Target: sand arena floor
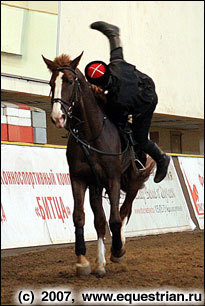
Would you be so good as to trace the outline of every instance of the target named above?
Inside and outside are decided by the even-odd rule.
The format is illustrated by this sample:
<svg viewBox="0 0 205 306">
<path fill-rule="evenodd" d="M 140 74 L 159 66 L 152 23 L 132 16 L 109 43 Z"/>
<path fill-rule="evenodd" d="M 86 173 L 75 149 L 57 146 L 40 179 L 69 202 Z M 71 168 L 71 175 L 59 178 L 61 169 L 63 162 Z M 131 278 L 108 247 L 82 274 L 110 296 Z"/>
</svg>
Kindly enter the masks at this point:
<svg viewBox="0 0 205 306">
<path fill-rule="evenodd" d="M 1 301 L 1 305 L 15 305 L 15 293 L 28 287 L 32 290 L 43 290 L 47 288 L 67 288 L 76 294 L 81 293 L 87 290 L 127 292 L 135 290 L 137 291 L 153 289 L 163 290 L 171 288 L 177 291 L 187 291 L 194 292 L 197 290 L 203 291 L 204 285 L 204 231 L 195 231 L 193 232 L 182 232 L 133 238 L 127 239 L 126 250 L 123 260 L 120 264 L 110 262 L 110 243 L 109 238 L 106 242 L 106 275 L 102 278 L 97 278 L 95 275 L 83 276 L 78 277 L 75 272 L 75 263 L 76 259 L 73 244 L 48 247 L 29 248 L 22 250 L 2 250 Z M 96 242 L 87 242 L 87 257 L 93 268 L 96 254 Z M 81 305 L 81 301 L 75 299 L 74 305 Z"/>
</svg>

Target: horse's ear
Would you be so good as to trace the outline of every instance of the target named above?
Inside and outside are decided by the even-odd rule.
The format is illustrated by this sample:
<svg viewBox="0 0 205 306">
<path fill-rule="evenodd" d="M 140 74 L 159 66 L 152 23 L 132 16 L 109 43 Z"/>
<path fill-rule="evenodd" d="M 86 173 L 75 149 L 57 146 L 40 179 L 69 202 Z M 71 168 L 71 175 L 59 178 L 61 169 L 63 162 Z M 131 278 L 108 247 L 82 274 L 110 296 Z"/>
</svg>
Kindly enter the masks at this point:
<svg viewBox="0 0 205 306">
<path fill-rule="evenodd" d="M 42 55 L 42 57 L 47 66 L 48 69 L 52 71 L 53 70 L 57 67 L 56 66 L 53 61 L 50 60 L 46 58 Z"/>
<path fill-rule="evenodd" d="M 79 63 L 82 56 L 84 52 L 83 50 L 82 53 L 76 58 L 72 61 L 70 62 L 70 66 L 75 70 Z"/>
</svg>

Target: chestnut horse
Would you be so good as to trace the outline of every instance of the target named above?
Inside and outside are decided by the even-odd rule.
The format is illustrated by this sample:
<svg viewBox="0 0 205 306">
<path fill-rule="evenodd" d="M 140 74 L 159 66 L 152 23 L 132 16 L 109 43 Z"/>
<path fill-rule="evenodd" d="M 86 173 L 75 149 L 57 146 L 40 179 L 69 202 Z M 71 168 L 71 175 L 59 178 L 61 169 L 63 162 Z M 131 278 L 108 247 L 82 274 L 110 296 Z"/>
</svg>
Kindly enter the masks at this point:
<svg viewBox="0 0 205 306">
<path fill-rule="evenodd" d="M 75 228 L 75 251 L 77 258 L 76 270 L 78 274 L 89 274 L 91 270 L 89 262 L 86 258 L 86 250 L 84 238 L 84 225 L 85 221 L 84 204 L 84 198 L 87 187 L 89 189 L 90 203 L 94 216 L 94 225 L 98 236 L 96 266 L 93 272 L 100 276 L 105 275 L 105 254 L 104 239 L 106 231 L 106 220 L 102 204 L 102 192 L 104 187 L 108 195 L 110 203 L 110 210 L 109 225 L 112 235 L 111 260 L 117 263 L 125 252 L 125 241 L 124 228 L 130 217 L 132 208 L 133 201 L 137 194 L 138 190 L 144 186 L 144 183 L 148 178 L 154 166 L 153 159 L 146 163 L 146 169 L 142 172 L 137 174 L 133 168 L 130 160 L 129 149 L 122 155 L 121 148 L 121 141 L 118 129 L 106 116 L 101 106 L 102 102 L 84 76 L 77 67 L 83 53 L 72 61 L 65 53 L 58 57 L 53 61 L 42 57 L 52 74 L 50 80 L 51 92 L 52 96 L 51 100 L 52 106 L 51 119 L 57 128 L 67 128 L 70 132 L 66 154 L 69 167 L 72 190 L 74 201 L 73 221 Z M 123 205 L 119 209 L 120 192 L 121 188 L 126 194 Z"/>
</svg>

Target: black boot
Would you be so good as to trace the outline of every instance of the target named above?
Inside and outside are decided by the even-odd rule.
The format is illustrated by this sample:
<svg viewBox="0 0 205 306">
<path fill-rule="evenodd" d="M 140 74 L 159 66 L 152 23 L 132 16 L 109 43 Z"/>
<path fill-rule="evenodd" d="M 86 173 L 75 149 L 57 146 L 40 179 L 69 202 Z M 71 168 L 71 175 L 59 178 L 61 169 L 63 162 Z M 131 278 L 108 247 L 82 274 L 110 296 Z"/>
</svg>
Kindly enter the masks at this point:
<svg viewBox="0 0 205 306">
<path fill-rule="evenodd" d="M 107 23 L 102 21 L 98 21 L 93 23 L 89 26 L 93 29 L 97 30 L 101 32 L 106 36 L 108 37 L 110 44 L 110 49 L 111 51 L 117 48 L 121 47 L 121 43 L 119 35 L 120 35 L 120 31 L 118 27 Z"/>
<path fill-rule="evenodd" d="M 154 178 L 154 182 L 157 183 L 161 182 L 165 177 L 167 173 L 168 168 L 170 161 L 170 157 L 163 152 L 155 143 L 150 140 L 148 140 L 148 141 L 142 148 L 143 151 L 151 156 L 155 161 L 157 165 L 157 168 L 156 173 Z"/>
</svg>

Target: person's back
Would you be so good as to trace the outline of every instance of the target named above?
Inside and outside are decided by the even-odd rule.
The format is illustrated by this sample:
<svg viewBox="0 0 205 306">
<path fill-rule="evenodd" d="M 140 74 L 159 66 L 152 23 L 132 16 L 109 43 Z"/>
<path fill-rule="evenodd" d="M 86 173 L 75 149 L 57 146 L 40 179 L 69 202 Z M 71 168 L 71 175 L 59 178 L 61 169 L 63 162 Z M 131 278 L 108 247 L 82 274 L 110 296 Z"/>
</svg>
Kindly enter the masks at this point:
<svg viewBox="0 0 205 306">
<path fill-rule="evenodd" d="M 136 69 L 134 65 L 130 64 L 123 60 L 118 61 L 114 60 L 108 65 L 109 69 L 113 76 L 116 76 L 120 84 L 119 87 L 117 99 L 117 103 L 122 104 L 129 109 L 130 113 L 136 114 L 144 112 L 147 107 L 145 104 L 149 103 L 156 107 L 158 100 L 157 95 L 155 91 L 155 85 L 152 79 L 147 75 Z M 111 86 L 110 91 L 110 96 L 114 90 Z"/>
</svg>

